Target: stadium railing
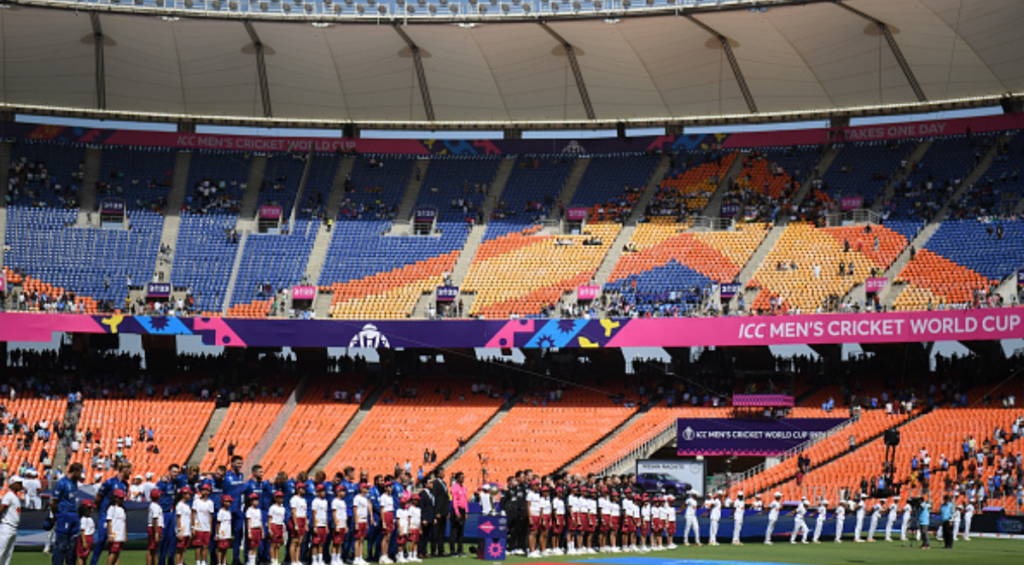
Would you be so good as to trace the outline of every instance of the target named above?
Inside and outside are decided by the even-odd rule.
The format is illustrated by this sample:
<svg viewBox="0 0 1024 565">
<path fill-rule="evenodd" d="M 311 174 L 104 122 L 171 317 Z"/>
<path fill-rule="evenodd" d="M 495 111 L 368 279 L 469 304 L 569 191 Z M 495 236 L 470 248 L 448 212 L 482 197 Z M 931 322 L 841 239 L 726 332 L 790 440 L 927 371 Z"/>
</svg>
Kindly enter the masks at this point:
<svg viewBox="0 0 1024 565">
<path fill-rule="evenodd" d="M 612 471 L 625 462 L 632 459 L 637 459 L 648 456 L 675 438 L 677 431 L 677 420 L 669 420 L 664 425 L 662 429 L 654 434 L 647 440 L 635 443 L 633 447 L 624 452 L 595 474 L 598 476 L 605 476 L 609 474 L 616 474 Z"/>
<path fill-rule="evenodd" d="M 779 455 L 771 457 L 774 461 L 773 466 L 801 453 L 807 450 L 816 444 L 826 439 L 835 435 L 855 422 L 855 418 L 850 418 L 815 438 L 811 439 L 788 450 Z M 738 475 L 731 477 L 728 486 L 731 487 L 755 476 L 765 471 L 769 468 L 766 461 L 765 461 Z"/>
</svg>

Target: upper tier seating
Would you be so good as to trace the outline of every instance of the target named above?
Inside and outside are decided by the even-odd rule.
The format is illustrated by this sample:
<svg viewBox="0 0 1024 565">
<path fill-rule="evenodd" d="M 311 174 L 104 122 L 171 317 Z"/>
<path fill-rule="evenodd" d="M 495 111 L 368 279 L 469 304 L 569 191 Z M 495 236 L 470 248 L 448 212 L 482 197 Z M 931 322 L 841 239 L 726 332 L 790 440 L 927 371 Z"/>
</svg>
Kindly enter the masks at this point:
<svg viewBox="0 0 1024 565">
<path fill-rule="evenodd" d="M 94 445 L 88 447 L 102 449 L 104 454 L 116 453 L 116 439 L 128 435 L 137 440 L 140 427 L 155 429 L 154 442 L 134 442 L 132 449 L 125 449 L 125 456 L 133 465 L 133 474 L 141 474 L 150 471 L 159 476 L 165 473 L 170 464 L 186 461 L 193 451 L 214 409 L 214 402 L 196 400 L 189 394 L 167 399 L 153 399 L 145 398 L 109 400 L 103 399 L 86 399 L 83 403 L 78 430 L 94 430 Z M 86 454 L 84 447 L 71 458 L 71 462 L 80 461 L 89 469 L 90 454 Z M 154 445 L 159 447 L 159 453 L 150 452 L 147 448 Z M 115 471 L 109 471 L 105 476 L 112 476 Z M 99 439 L 95 439 L 98 431 Z"/>
<path fill-rule="evenodd" d="M 1006 216 L 1012 214 L 1023 193 L 1020 181 L 1020 170 L 1024 165 L 1024 134 L 1017 132 L 1009 142 L 1000 145 L 991 165 L 979 181 L 964 196 L 960 201 L 951 206 L 950 219 L 978 218 L 998 214 Z"/>
<path fill-rule="evenodd" d="M 344 403 L 335 401 L 332 396 L 338 385 L 326 379 L 317 379 L 309 386 L 279 433 L 260 461 L 268 476 L 273 476 L 280 471 L 284 471 L 290 476 L 294 476 L 301 471 L 309 471 L 335 440 L 359 409 L 360 404 L 352 402 Z M 244 458 L 247 454 L 240 452 Z M 295 440 L 302 437 L 302 441 Z"/>
<path fill-rule="evenodd" d="M 264 179 L 258 196 L 257 215 L 261 206 L 268 205 L 280 206 L 285 220 L 289 217 L 296 198 L 303 174 L 306 166 L 307 154 L 275 153 L 268 157 L 264 174 Z"/>
<path fill-rule="evenodd" d="M 472 395 L 469 382 L 417 378 L 409 381 L 402 388 L 403 392 L 414 386 L 418 389 L 415 398 L 406 398 L 389 391 L 382 396 L 353 434 L 326 467 L 329 476 L 341 471 L 344 466 L 351 465 L 370 474 L 390 474 L 398 463 L 422 460 L 423 446 L 428 446 L 437 453 L 438 461 L 443 461 L 457 450 L 459 438 L 469 438 L 497 412 L 502 400 L 489 398 L 485 395 Z M 451 392 L 449 400 L 436 391 L 441 387 Z"/>
<path fill-rule="evenodd" d="M 289 234 L 249 234 L 246 241 L 232 298 L 232 306 L 239 306 L 237 310 L 229 312 L 230 316 L 266 316 L 269 311 L 268 299 L 272 300 L 275 293 L 301 283 L 309 255 L 317 234 L 318 225 L 310 220 L 298 219 Z"/>
<path fill-rule="evenodd" d="M 82 188 L 84 169 L 85 147 L 80 145 L 68 145 L 57 142 L 40 142 L 22 141 L 12 146 L 9 179 L 8 203 L 19 206 L 49 208 L 77 208 Z"/>
<path fill-rule="evenodd" d="M 618 224 L 594 224 L 586 226 L 584 235 L 570 236 L 527 236 L 513 234 L 481 244 L 463 284 L 463 290 L 476 293 L 469 315 L 482 315 L 490 319 L 508 318 L 511 314 L 532 315 L 540 314 L 543 307 L 556 304 L 564 293 L 590 281 L 620 230 Z M 583 242 L 596 239 L 600 243 L 588 246 Z"/>
<path fill-rule="evenodd" d="M 911 140 L 893 140 L 881 142 L 854 142 L 844 144 L 833 162 L 823 176 L 823 180 L 827 193 L 835 200 L 845 197 L 863 197 L 863 207 L 871 207 L 875 201 L 883 196 L 883 190 L 890 181 L 901 169 L 909 158 L 918 142 Z"/>
<path fill-rule="evenodd" d="M 494 211 L 488 221 L 483 241 L 489 241 L 516 232 L 521 233 L 545 218 L 553 207 L 575 164 L 575 159 L 571 157 L 553 156 L 525 156 L 517 158 Z"/>
<path fill-rule="evenodd" d="M 231 236 L 237 224 L 237 215 L 216 212 L 204 215 L 183 212 L 175 249 L 172 278 L 177 286 L 187 286 L 192 288 L 198 312 L 221 313 L 227 287 L 239 245 Z"/>
<path fill-rule="evenodd" d="M 632 206 L 639 198 L 658 164 L 659 157 L 647 155 L 632 155 L 628 156 L 592 156 L 569 206 L 590 208 L 589 219 L 596 222 L 609 221 L 624 223 L 632 211 Z"/>
<path fill-rule="evenodd" d="M 474 490 L 481 485 L 479 456 L 487 457 L 487 481 L 502 482 L 518 470 L 529 468 L 539 476 L 547 475 L 569 462 L 631 416 L 636 409 L 616 405 L 602 393 L 581 389 L 573 389 L 565 392 L 562 401 L 534 405 L 525 400 L 519 402 L 486 434 L 454 463 L 448 473 L 453 476 L 458 472 L 465 472 L 467 488 Z"/>
<path fill-rule="evenodd" d="M 898 275 L 896 281 L 910 284 L 893 303 L 900 310 L 915 310 L 947 304 L 963 305 L 974 303 L 976 291 L 985 291 L 1005 277 L 1015 274 L 1019 266 L 1024 263 L 1024 221 L 1016 220 L 987 223 L 976 220 L 951 221 L 944 222 L 927 243 L 926 248 L 917 252 L 915 256 Z"/>
<path fill-rule="evenodd" d="M 167 198 L 171 187 L 177 152 L 171 149 L 159 148 L 141 148 L 105 147 L 102 152 L 100 175 L 97 184 L 97 205 L 106 198 L 123 199 L 127 210 L 146 210 L 157 213 L 163 213 L 167 206 Z"/>
<path fill-rule="evenodd" d="M 163 217 L 157 213 L 131 209 L 127 213 L 130 229 L 106 229 L 87 227 L 73 227 L 77 218 L 77 211 L 19 207 L 13 207 L 8 210 L 7 243 L 12 248 L 5 256 L 6 265 L 20 268 L 21 272 L 41 281 L 98 301 L 109 301 L 113 308 L 122 308 L 128 295 L 128 284 L 139 286 L 151 278 L 155 267 L 163 221 Z"/>
<path fill-rule="evenodd" d="M 817 228 L 805 223 L 793 223 L 788 226 L 748 283 L 748 288 L 762 288 L 761 292 L 753 305 L 755 309 L 769 310 L 769 296 L 778 298 L 777 307 L 785 309 L 798 309 L 804 313 L 811 313 L 824 306 L 829 297 L 844 297 L 855 284 L 863 283 L 873 270 L 883 272 L 908 243 L 903 236 L 882 226 L 871 226 L 868 233 L 865 227 L 847 228 Z M 853 275 L 848 274 L 851 261 L 854 265 Z M 820 275 L 815 274 L 815 266 L 820 267 Z M 839 275 L 841 263 L 845 274 Z"/>
<path fill-rule="evenodd" d="M 911 164 L 912 170 L 904 181 L 897 184 L 893 201 L 886 204 L 886 209 L 894 218 L 920 220 L 930 220 L 949 196 L 971 172 L 979 162 L 994 140 L 992 136 L 976 136 L 969 138 L 962 136 L 935 138 L 920 162 Z"/>
<path fill-rule="evenodd" d="M 723 154 L 714 152 L 709 154 L 693 153 L 686 156 L 688 164 L 684 171 L 672 170 L 667 173 L 651 203 L 645 212 L 645 217 L 652 221 L 661 218 L 684 218 L 690 215 L 698 214 L 704 209 L 718 185 L 736 157 L 736 153 Z"/>
<path fill-rule="evenodd" d="M 670 302 L 666 296 L 673 292 L 681 292 L 699 302 L 703 290 L 708 290 L 714 282 L 733 282 L 767 234 L 768 224 L 741 224 L 733 231 L 696 233 L 686 232 L 677 224 L 643 223 L 638 226 L 629 244 L 635 251 L 623 253 L 608 279 L 604 289 L 621 292 L 627 303 L 636 307 L 643 313 L 652 313 L 663 310 L 656 304 Z M 693 305 L 684 302 L 680 307 L 685 311 Z"/>
</svg>

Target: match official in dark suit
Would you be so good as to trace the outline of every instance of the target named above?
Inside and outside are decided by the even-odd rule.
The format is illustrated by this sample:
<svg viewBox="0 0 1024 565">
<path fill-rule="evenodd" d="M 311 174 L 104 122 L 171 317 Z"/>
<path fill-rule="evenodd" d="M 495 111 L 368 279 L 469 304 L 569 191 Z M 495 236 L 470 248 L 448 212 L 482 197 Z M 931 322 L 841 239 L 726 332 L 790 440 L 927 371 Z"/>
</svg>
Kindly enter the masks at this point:
<svg viewBox="0 0 1024 565">
<path fill-rule="evenodd" d="M 423 489 L 419 494 L 421 515 L 421 530 L 419 542 L 419 550 L 418 555 L 426 556 L 431 555 L 430 549 L 433 544 L 433 539 L 432 534 L 434 529 L 436 518 L 434 500 L 434 496 L 430 487 L 433 485 L 428 485 L 428 487 Z"/>
<path fill-rule="evenodd" d="M 446 532 L 446 527 L 449 516 L 450 506 L 450 496 L 448 487 L 445 481 L 445 472 L 444 468 L 439 466 L 435 470 L 436 477 L 431 488 L 434 499 L 434 507 L 435 519 L 434 523 L 432 556 L 437 557 L 443 556 L 444 552 L 443 545 Z"/>
</svg>

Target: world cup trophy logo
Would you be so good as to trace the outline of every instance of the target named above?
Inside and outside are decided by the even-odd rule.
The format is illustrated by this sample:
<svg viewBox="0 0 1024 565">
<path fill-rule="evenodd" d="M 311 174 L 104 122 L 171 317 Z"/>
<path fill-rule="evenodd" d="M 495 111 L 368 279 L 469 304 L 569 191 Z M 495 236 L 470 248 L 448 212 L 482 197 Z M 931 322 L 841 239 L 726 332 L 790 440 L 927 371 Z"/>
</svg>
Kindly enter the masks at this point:
<svg viewBox="0 0 1024 565">
<path fill-rule="evenodd" d="M 366 324 L 359 333 L 352 338 L 349 344 L 349 348 L 391 348 L 388 339 L 372 324 Z"/>
</svg>

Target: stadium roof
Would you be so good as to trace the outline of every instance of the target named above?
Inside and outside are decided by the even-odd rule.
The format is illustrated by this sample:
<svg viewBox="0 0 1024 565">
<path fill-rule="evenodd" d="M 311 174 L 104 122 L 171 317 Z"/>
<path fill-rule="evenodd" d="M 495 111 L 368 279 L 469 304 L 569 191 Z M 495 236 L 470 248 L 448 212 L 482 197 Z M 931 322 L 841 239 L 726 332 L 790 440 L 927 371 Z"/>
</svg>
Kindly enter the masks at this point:
<svg viewBox="0 0 1024 565">
<path fill-rule="evenodd" d="M 452 129 L 628 127 L 798 120 L 843 115 L 874 115 L 993 105 L 1024 93 L 1024 2 L 1017 0 L 869 0 L 780 2 L 665 0 L 575 3 L 539 0 L 389 0 L 386 4 L 365 0 L 230 0 L 91 0 L 9 0 L 0 11 L 0 109 L 32 113 L 255 125 Z"/>
</svg>

